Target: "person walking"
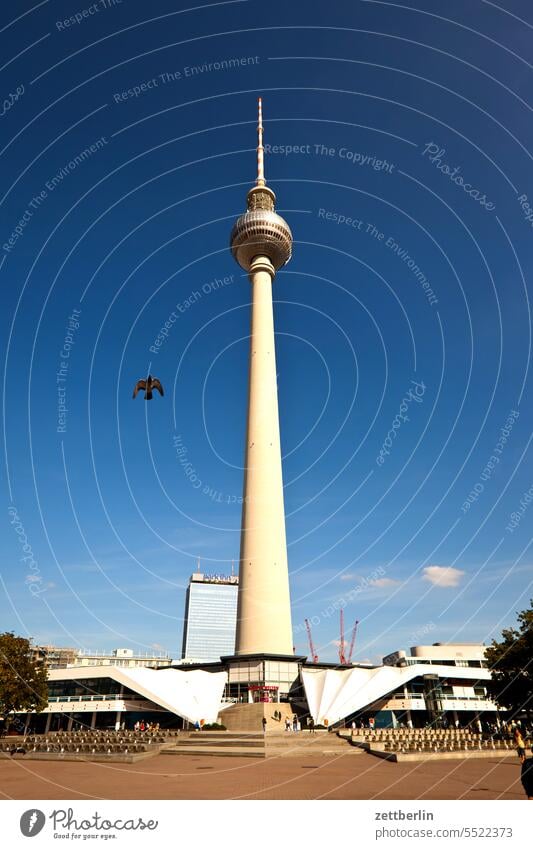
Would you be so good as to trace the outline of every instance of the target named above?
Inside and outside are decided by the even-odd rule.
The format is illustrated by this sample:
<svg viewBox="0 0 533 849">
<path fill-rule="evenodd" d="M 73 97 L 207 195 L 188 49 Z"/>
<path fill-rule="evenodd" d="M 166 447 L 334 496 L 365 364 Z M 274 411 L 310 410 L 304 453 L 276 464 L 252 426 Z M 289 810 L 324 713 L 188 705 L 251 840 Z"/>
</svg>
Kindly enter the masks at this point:
<svg viewBox="0 0 533 849">
<path fill-rule="evenodd" d="M 528 800 L 533 800 L 533 757 L 525 758 L 522 760 L 521 775 L 521 781 Z M 533 752 L 533 747 L 531 751 Z"/>
<path fill-rule="evenodd" d="M 295 713 L 293 716 L 292 722 L 292 726 L 293 732 L 297 732 L 297 722 L 298 724 L 297 716 Z"/>
<path fill-rule="evenodd" d="M 265 716 L 263 716 L 262 719 L 262 723 L 263 733 L 266 733 L 267 724 L 267 720 Z"/>
<path fill-rule="evenodd" d="M 514 743 L 517 749 L 518 756 L 522 762 L 525 758 L 526 749 L 524 740 L 521 732 L 519 728 L 515 727 L 514 733 L 513 735 Z"/>
<path fill-rule="evenodd" d="M 285 720 L 285 730 L 286 732 L 290 732 L 291 730 L 291 723 L 289 717 L 286 717 Z"/>
<path fill-rule="evenodd" d="M 309 732 L 312 734 L 316 733 L 315 732 L 315 727 L 314 720 L 312 716 L 310 716 L 308 722 L 309 728 Z"/>
</svg>

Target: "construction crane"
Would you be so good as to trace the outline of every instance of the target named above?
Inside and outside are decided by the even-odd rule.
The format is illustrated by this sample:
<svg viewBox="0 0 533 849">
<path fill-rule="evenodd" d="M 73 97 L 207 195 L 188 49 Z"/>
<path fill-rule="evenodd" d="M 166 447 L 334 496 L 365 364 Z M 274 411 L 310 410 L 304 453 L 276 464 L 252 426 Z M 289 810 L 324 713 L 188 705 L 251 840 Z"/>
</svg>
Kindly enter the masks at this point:
<svg viewBox="0 0 533 849">
<path fill-rule="evenodd" d="M 359 621 L 357 619 L 355 622 L 352 633 L 349 648 L 347 654 L 346 651 L 345 630 L 344 623 L 344 610 L 340 609 L 340 629 L 339 652 L 339 661 L 341 665 L 348 665 L 351 663 Z"/>
<path fill-rule="evenodd" d="M 344 612 L 341 607 L 340 614 L 340 630 L 339 653 L 339 661 L 341 665 L 346 665 L 345 647 L 344 624 Z"/>
<path fill-rule="evenodd" d="M 314 663 L 318 663 L 319 658 L 317 654 L 313 643 L 312 636 L 311 627 L 308 619 L 305 619 L 305 624 L 307 632 L 309 645 L 312 661 Z"/>
<path fill-rule="evenodd" d="M 359 623 L 359 620 L 356 620 L 353 628 L 350 645 L 347 658 L 347 662 L 350 664 L 352 662 L 352 658 L 355 644 L 356 636 Z"/>
</svg>

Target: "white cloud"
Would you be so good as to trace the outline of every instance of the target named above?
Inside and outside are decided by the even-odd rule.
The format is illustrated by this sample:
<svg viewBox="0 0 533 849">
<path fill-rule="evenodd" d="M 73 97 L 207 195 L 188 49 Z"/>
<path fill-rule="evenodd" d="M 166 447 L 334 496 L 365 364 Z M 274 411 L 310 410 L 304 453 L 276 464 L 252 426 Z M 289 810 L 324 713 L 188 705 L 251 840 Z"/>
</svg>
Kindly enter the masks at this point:
<svg viewBox="0 0 533 849">
<path fill-rule="evenodd" d="M 465 572 L 453 567 L 446 567 L 434 565 L 423 568 L 423 579 L 436 586 L 449 588 L 458 586 Z"/>
<path fill-rule="evenodd" d="M 356 580 L 357 576 L 355 574 L 349 573 L 345 573 L 340 576 L 340 581 L 345 581 Z"/>
</svg>

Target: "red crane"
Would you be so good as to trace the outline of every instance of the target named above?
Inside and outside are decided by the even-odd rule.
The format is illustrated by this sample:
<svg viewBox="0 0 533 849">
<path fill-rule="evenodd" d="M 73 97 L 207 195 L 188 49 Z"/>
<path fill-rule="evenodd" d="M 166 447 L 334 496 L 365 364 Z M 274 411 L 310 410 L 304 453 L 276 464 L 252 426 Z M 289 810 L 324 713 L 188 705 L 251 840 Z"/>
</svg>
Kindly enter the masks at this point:
<svg viewBox="0 0 533 849">
<path fill-rule="evenodd" d="M 310 651 L 313 663 L 318 663 L 319 658 L 317 654 L 313 643 L 312 636 L 311 627 L 308 619 L 305 619 L 305 624 L 307 632 Z"/>
<path fill-rule="evenodd" d="M 342 608 L 340 611 L 340 631 L 339 654 L 339 661 L 341 665 L 345 665 L 347 663 L 345 653 L 345 647 L 344 624 L 344 612 Z"/>
<path fill-rule="evenodd" d="M 353 628 L 350 645 L 347 660 L 348 664 L 352 662 L 352 657 L 355 644 L 356 636 L 359 623 L 359 620 L 356 620 Z"/>
</svg>

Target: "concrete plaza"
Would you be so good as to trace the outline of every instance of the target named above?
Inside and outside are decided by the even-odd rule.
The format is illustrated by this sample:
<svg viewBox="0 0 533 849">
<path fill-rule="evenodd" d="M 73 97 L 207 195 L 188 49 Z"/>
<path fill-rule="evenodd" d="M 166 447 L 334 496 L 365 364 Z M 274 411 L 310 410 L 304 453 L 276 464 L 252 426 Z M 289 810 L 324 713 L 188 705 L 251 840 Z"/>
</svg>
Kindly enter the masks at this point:
<svg viewBox="0 0 533 849">
<path fill-rule="evenodd" d="M 0 761 L 0 793 L 4 799 L 353 799 L 455 799 L 525 799 L 520 780 L 520 764 L 516 756 L 449 761 L 431 761 L 415 763 L 391 763 L 366 754 L 357 757 L 341 754 L 333 757 L 308 753 L 297 757 L 258 759 L 194 756 L 185 755 L 172 757 L 161 755 L 133 764 L 109 764 L 89 762 L 59 762 L 27 760 L 20 756 Z"/>
</svg>

